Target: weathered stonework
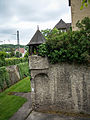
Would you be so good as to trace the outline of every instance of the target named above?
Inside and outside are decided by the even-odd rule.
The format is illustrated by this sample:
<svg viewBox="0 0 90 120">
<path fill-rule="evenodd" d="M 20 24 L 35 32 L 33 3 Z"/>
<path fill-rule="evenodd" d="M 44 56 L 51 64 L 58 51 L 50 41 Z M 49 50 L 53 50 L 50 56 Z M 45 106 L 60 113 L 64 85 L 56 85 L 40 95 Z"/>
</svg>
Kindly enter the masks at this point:
<svg viewBox="0 0 90 120">
<path fill-rule="evenodd" d="M 20 80 L 19 70 L 18 69 L 17 65 L 11 65 L 13 66 L 9 66 L 8 65 L 7 70 L 9 74 L 10 80 L 10 84 L 12 85 L 16 83 L 16 82 Z"/>
<path fill-rule="evenodd" d="M 32 80 L 31 81 L 32 93 L 31 91 L 32 101 L 32 106 L 34 110 L 39 111 L 53 111 L 78 112 L 84 112 L 89 113 L 90 111 L 90 68 L 86 66 L 80 66 L 72 64 L 72 65 L 67 63 L 57 64 L 52 65 L 52 64 L 49 63 L 47 58 L 42 57 L 38 56 L 34 55 L 36 56 L 30 56 L 29 58 L 29 62 L 31 73 Z"/>
<path fill-rule="evenodd" d="M 20 80 L 19 70 L 18 69 L 17 65 L 10 65 L 12 66 L 8 66 L 6 67 L 8 74 L 9 72 L 9 84 L 10 86 L 14 84 Z M 0 92 L 1 92 L 7 88 L 8 88 L 7 83 L 6 85 L 6 81 L 4 81 L 3 90 L 0 88 Z"/>
</svg>

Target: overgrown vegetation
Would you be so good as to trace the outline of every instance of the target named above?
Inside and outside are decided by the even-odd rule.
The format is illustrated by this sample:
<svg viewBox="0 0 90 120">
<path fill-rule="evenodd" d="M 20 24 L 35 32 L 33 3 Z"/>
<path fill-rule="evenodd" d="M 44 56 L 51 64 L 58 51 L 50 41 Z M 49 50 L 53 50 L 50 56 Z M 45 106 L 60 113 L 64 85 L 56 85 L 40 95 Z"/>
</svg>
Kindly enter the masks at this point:
<svg viewBox="0 0 90 120">
<path fill-rule="evenodd" d="M 30 72 L 29 74 L 29 67 L 28 62 L 24 63 L 21 63 L 17 65 L 19 69 L 20 79 L 22 79 L 26 76 L 29 76 Z"/>
<path fill-rule="evenodd" d="M 45 29 L 45 33 L 43 30 L 43 33 L 46 39 L 47 39 L 45 44 L 40 45 L 39 48 L 39 55 L 43 56 L 47 56 L 49 59 L 51 63 L 66 62 L 73 63 L 71 62 L 78 63 L 86 63 L 90 62 L 90 18 L 86 17 L 87 18 L 83 18 L 85 19 L 81 21 L 81 24 L 78 20 L 77 26 L 81 29 L 78 31 L 71 31 L 71 30 L 68 32 L 64 32 L 62 33 L 58 30 L 56 28 L 52 30 L 46 31 Z"/>
<path fill-rule="evenodd" d="M 2 51 L 0 51 L 0 67 L 3 66 L 4 62 L 5 64 L 5 59 L 6 53 Z"/>
<path fill-rule="evenodd" d="M 0 67 L 0 90 L 2 90 L 2 92 L 5 88 L 10 87 L 11 83 L 9 74 L 6 68 L 7 67 Z M 30 72 L 29 74 L 29 67 L 28 62 L 23 62 L 25 63 L 21 63 L 17 65 L 19 70 L 20 79 L 22 79 L 27 76 L 29 76 Z"/>
<path fill-rule="evenodd" d="M 0 45 L 0 51 L 10 52 L 15 51 L 16 48 L 17 50 L 18 46 L 19 45 L 7 44 L 4 44 Z M 22 45 L 20 45 L 20 48 L 25 48 L 27 51 L 28 47 L 29 46 Z"/>
<path fill-rule="evenodd" d="M 80 9 L 82 10 L 84 7 L 84 6 L 87 7 L 88 5 L 89 3 L 90 5 L 90 0 L 82 0 L 82 4 Z"/>
<path fill-rule="evenodd" d="M 0 59 L 0 67 L 5 66 L 15 65 L 21 63 L 28 61 L 28 58 L 5 58 L 7 59 L 4 58 L 2 59 Z M 1 57 L 0 56 L 0 58 L 1 58 Z"/>
<path fill-rule="evenodd" d="M 18 51 L 16 51 L 15 57 L 21 57 L 22 55 L 23 54 Z"/>
<path fill-rule="evenodd" d="M 17 112 L 18 109 L 27 101 L 26 98 L 24 98 L 17 96 L 11 95 L 7 95 L 11 92 L 29 92 L 30 90 L 30 77 L 28 77 L 20 81 L 11 87 L 4 91 L 5 92 L 0 93 L 0 120 L 9 120 L 12 115 L 16 112 Z"/>
<path fill-rule="evenodd" d="M 9 74 L 6 69 L 6 67 L 0 67 L 0 89 L 2 89 L 3 90 L 5 86 L 4 87 L 5 83 L 8 88 L 10 85 L 10 80 L 9 82 L 10 78 L 9 80 Z"/>
</svg>

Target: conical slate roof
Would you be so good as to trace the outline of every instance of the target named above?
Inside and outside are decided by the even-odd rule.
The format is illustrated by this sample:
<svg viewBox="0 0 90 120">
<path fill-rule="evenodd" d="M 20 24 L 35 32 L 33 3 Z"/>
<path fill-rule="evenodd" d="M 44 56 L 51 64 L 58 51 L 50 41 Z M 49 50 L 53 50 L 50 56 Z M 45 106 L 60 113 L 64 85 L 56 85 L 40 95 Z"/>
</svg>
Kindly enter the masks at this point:
<svg viewBox="0 0 90 120">
<path fill-rule="evenodd" d="M 45 42 L 45 39 L 41 32 L 38 30 L 36 32 L 30 41 L 27 45 L 28 46 L 33 45 L 37 45 L 41 44 Z"/>
<path fill-rule="evenodd" d="M 67 27 L 67 25 L 62 19 L 54 26 L 58 29 L 68 28 Z"/>
</svg>

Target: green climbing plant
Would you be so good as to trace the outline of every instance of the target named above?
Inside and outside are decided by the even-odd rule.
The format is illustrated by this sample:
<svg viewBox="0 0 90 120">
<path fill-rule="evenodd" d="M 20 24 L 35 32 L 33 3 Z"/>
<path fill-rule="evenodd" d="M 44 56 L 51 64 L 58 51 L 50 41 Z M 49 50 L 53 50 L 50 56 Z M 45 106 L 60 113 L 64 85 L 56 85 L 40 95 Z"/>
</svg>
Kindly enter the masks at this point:
<svg viewBox="0 0 90 120">
<path fill-rule="evenodd" d="M 10 85 L 9 73 L 7 72 L 6 67 L 0 67 L 0 89 L 4 90 L 5 84 L 8 85 L 5 87 L 9 87 Z"/>
</svg>

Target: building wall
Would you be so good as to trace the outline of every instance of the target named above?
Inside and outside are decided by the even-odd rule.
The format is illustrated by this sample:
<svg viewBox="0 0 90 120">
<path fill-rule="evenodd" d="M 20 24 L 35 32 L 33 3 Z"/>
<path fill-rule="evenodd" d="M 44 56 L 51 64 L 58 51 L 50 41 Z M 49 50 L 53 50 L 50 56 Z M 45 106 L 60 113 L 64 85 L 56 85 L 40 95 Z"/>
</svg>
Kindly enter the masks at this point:
<svg viewBox="0 0 90 120">
<path fill-rule="evenodd" d="M 32 90 L 31 94 L 32 98 L 32 106 L 34 110 L 39 111 L 52 111 L 77 112 L 83 112 L 90 113 L 90 67 L 84 66 L 82 65 L 80 66 L 72 64 L 72 65 L 67 63 L 59 64 L 55 64 L 53 65 L 49 63 L 47 58 L 43 58 L 39 56 L 31 56 L 29 57 L 29 61 L 31 72 L 31 78 L 32 76 L 31 84 Z"/>
<path fill-rule="evenodd" d="M 88 7 L 85 7 L 81 10 L 80 11 L 81 3 L 82 0 L 71 0 L 71 7 L 72 21 L 72 30 L 77 30 L 78 28 L 76 26 L 77 21 L 80 20 L 81 20 L 85 17 L 90 17 L 90 5 L 89 3 Z"/>
</svg>

